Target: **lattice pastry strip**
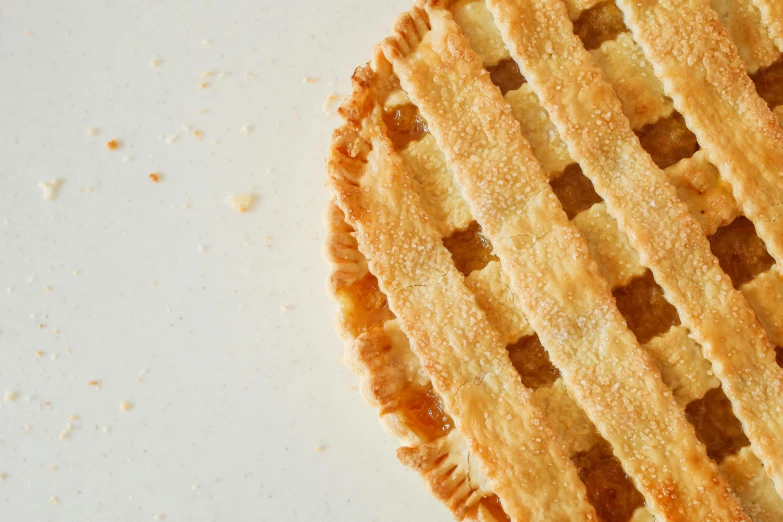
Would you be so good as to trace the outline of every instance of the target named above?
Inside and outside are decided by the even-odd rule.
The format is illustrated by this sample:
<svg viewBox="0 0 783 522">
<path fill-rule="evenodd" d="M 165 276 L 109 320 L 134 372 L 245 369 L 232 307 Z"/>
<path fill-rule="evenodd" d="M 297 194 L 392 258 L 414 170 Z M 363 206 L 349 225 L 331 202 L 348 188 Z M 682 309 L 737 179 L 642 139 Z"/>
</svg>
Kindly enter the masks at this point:
<svg viewBox="0 0 783 522">
<path fill-rule="evenodd" d="M 646 266 L 651 268 L 668 301 L 676 307 L 680 318 L 703 348 L 754 448 L 783 490 L 783 445 L 783 393 L 783 370 L 774 362 L 774 350 L 752 309 L 720 268 L 701 229 L 678 198 L 662 173 L 640 147 L 613 91 L 571 30 L 562 5 L 555 3 L 543 7 L 526 0 L 505 1 L 490 0 L 489 4 L 512 55 L 568 145 L 570 153 L 580 164 Z M 564 103 L 563 99 L 577 96 L 581 103 Z M 626 21 L 636 7 L 626 6 Z M 637 17 L 630 17 L 630 24 L 638 23 Z M 547 59 L 553 55 L 559 56 L 557 62 Z M 679 13 L 681 19 L 689 18 Z"/>
<path fill-rule="evenodd" d="M 446 237 L 457 230 L 462 230 L 468 227 L 472 221 L 469 209 L 460 194 L 446 166 L 444 157 L 441 151 L 437 149 L 434 138 L 428 134 L 421 139 L 412 142 L 400 152 L 405 168 L 409 170 L 409 174 L 416 183 L 425 212 L 432 217 L 442 236 Z"/>
<path fill-rule="evenodd" d="M 781 52 L 776 46 L 761 21 L 761 15 L 757 6 L 750 0 L 711 0 L 711 6 L 716 12 L 721 23 L 726 29 L 737 48 L 740 56 L 747 65 L 749 74 L 770 65 L 781 56 Z"/>
<path fill-rule="evenodd" d="M 780 167 L 783 163 L 783 132 L 765 101 L 758 96 L 754 85 L 746 73 L 746 64 L 742 61 L 716 16 L 706 3 L 687 0 L 674 0 L 665 4 L 657 0 L 617 0 L 628 26 L 654 67 L 675 107 L 685 118 L 711 162 L 718 167 L 724 180 L 731 184 L 733 194 L 745 215 L 753 222 L 759 235 L 776 261 L 783 262 L 783 231 L 773 223 L 783 215 L 783 186 L 780 182 Z M 777 483 L 783 492 L 783 478 Z M 764 7 L 758 4 L 763 14 Z"/>
<path fill-rule="evenodd" d="M 383 44 L 384 54 L 392 63 L 402 85 L 425 118 L 484 234 L 491 240 L 521 309 L 542 340 L 569 388 L 602 433 L 609 440 L 654 511 L 662 515 L 683 509 L 709 517 L 719 514 L 743 518 L 738 504 L 733 502 L 714 465 L 707 460 L 690 427 L 651 362 L 628 331 L 582 239 L 568 221 L 502 98 L 449 14 L 434 8 L 429 11 L 430 32 L 425 15 L 417 10 L 399 29 L 398 37 Z M 627 409 L 621 414 L 605 404 L 621 400 Z M 660 481 L 667 482 L 667 492 L 661 496 Z M 651 425 L 668 425 L 668 430 L 660 431 Z M 480 157 L 470 152 L 477 147 L 484 152 Z M 619 379 L 626 383 L 621 387 L 611 385 Z M 652 469 L 657 481 L 648 479 Z"/>
<path fill-rule="evenodd" d="M 745 510 L 754 522 L 778 522 L 783 511 L 783 499 L 777 495 L 773 482 L 766 474 L 762 464 L 752 452 L 748 446 L 740 450 L 737 454 L 727 457 L 719 466 L 721 473 L 729 482 L 734 492 L 740 500 Z"/>
<path fill-rule="evenodd" d="M 778 346 L 783 347 L 783 281 L 777 269 L 774 268 L 761 274 L 751 281 L 745 284 L 739 288 L 754 308 L 760 320 L 765 327 L 772 341 Z"/>
<path fill-rule="evenodd" d="M 774 0 L 754 0 L 754 4 L 759 8 L 763 24 L 767 27 L 769 34 L 779 49 L 783 52 L 783 4 Z"/>
<path fill-rule="evenodd" d="M 596 62 L 604 72 L 608 81 L 612 84 L 622 104 L 624 113 L 628 118 L 633 129 L 637 129 L 670 115 L 673 110 L 672 101 L 663 93 L 663 87 L 654 74 L 652 66 L 646 59 L 642 50 L 629 33 L 620 33 L 616 39 L 604 42 L 599 48 L 591 52 Z"/>
</svg>

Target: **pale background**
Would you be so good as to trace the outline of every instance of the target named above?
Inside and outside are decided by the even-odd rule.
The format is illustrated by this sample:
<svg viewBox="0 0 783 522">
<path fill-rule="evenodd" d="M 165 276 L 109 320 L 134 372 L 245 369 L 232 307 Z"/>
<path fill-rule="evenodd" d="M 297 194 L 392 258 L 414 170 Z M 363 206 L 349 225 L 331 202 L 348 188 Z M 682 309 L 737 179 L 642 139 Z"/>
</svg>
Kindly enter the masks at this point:
<svg viewBox="0 0 783 522">
<path fill-rule="evenodd" d="M 84 521 L 450 521 L 447 511 L 428 496 L 418 477 L 395 461 L 395 442 L 381 430 L 375 414 L 350 387 L 359 381 L 340 364 L 342 346 L 331 329 L 336 307 L 323 291 L 328 268 L 321 255 L 325 155 L 336 119 L 323 111 L 327 95 L 348 93 L 351 70 L 369 58 L 371 46 L 387 33 L 396 14 L 409 6 L 411 0 L 277 0 L 68 0 L 2 0 L 0 7 L 0 393 L 0 517 L 3 522 Z M 239 214 L 225 203 L 227 194 L 252 192 L 259 198 L 251 213 Z M 57 199 L 45 203 L 37 183 L 55 178 L 64 181 Z M 123 147 L 111 153 L 104 144 L 115 137 Z M 158 185 L 147 179 L 152 171 L 162 175 Z M 120 402 L 129 401 L 134 408 L 121 412 Z"/>
</svg>

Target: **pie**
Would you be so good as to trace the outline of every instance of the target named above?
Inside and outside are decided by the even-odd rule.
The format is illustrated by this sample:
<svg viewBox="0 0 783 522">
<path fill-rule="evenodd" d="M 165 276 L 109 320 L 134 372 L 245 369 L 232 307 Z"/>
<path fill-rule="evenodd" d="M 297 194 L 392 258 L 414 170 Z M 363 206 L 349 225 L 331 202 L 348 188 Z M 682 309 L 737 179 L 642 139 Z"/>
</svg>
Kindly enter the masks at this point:
<svg viewBox="0 0 783 522">
<path fill-rule="evenodd" d="M 371 61 L 354 72 L 354 91 L 339 110 L 345 123 L 335 131 L 326 177 L 333 198 L 328 208 L 326 254 L 333 267 L 328 285 L 339 304 L 338 331 L 346 342 L 345 361 L 361 377 L 363 397 L 378 410 L 384 427 L 401 442 L 398 459 L 420 473 L 429 489 L 460 520 L 497 521 L 783 521 L 783 368 L 783 157 L 783 2 L 775 0 L 595 0 L 423 0 L 397 20 L 392 35 L 375 47 Z"/>
</svg>

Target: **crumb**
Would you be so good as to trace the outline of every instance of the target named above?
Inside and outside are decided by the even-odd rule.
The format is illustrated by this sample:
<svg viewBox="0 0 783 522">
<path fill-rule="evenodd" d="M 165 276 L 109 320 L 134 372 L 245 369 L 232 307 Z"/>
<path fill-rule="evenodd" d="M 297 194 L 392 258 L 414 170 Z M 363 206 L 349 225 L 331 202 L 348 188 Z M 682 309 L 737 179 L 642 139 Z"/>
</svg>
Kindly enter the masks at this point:
<svg viewBox="0 0 783 522">
<path fill-rule="evenodd" d="M 114 139 L 110 140 L 106 143 L 106 145 L 107 149 L 113 151 L 118 150 L 116 149 L 120 148 L 121 144 L 118 140 Z"/>
<path fill-rule="evenodd" d="M 32 31 L 28 30 L 26 30 L 23 32 L 24 36 L 28 36 L 32 35 Z"/>
<path fill-rule="evenodd" d="M 72 273 L 73 276 L 77 276 L 80 275 L 80 271 L 78 270 L 73 270 Z"/>
<path fill-rule="evenodd" d="M 241 213 L 245 213 L 251 209 L 255 202 L 255 195 L 251 194 L 246 194 L 242 195 L 230 195 L 226 198 L 226 202 L 230 205 L 235 209 Z"/>
<path fill-rule="evenodd" d="M 72 349 L 70 348 L 69 347 L 66 351 L 67 354 L 70 355 L 72 354 Z"/>
<path fill-rule="evenodd" d="M 51 292 L 53 288 L 52 287 L 51 285 L 47 285 L 43 287 L 43 289 L 44 291 Z"/>
<path fill-rule="evenodd" d="M 74 421 L 78 420 L 78 415 L 70 415 L 69 418 L 70 421 Z"/>
<path fill-rule="evenodd" d="M 205 245 L 198 245 L 198 248 L 199 252 L 203 253 L 206 252 L 207 248 L 207 246 Z"/>
<path fill-rule="evenodd" d="M 190 132 L 192 129 L 192 127 L 188 125 L 183 125 L 182 128 L 183 131 L 186 132 Z"/>
<path fill-rule="evenodd" d="M 155 280 L 151 280 L 150 283 L 150 285 L 154 287 L 157 286 L 158 282 Z"/>
<path fill-rule="evenodd" d="M 154 521 L 162 521 L 166 519 L 165 515 L 163 515 L 157 514 L 159 515 L 154 515 L 153 518 Z"/>
<path fill-rule="evenodd" d="M 59 439 L 62 440 L 68 439 L 71 435 L 72 431 L 72 425 L 69 423 L 67 423 L 62 431 L 59 436 Z"/>
<path fill-rule="evenodd" d="M 50 498 L 49 503 L 54 505 L 55 504 L 59 504 L 59 498 L 55 496 L 54 496 Z"/>
<path fill-rule="evenodd" d="M 159 59 L 151 59 L 149 63 L 151 67 L 156 67 L 161 64 L 161 60 Z"/>
<path fill-rule="evenodd" d="M 359 388 L 355 385 L 351 385 L 350 387 L 349 385 L 349 391 L 355 391 Z"/>
<path fill-rule="evenodd" d="M 101 429 L 103 433 L 108 433 L 110 431 L 110 427 L 108 426 L 103 426 Z"/>
<path fill-rule="evenodd" d="M 217 73 L 218 78 L 222 78 L 231 74 L 230 72 L 226 72 L 222 71 Z"/>
<path fill-rule="evenodd" d="M 209 86 L 209 84 L 205 82 L 203 82 L 199 84 L 199 87 L 202 89 L 208 88 Z"/>
<path fill-rule="evenodd" d="M 56 360 L 58 358 L 58 354 L 57 353 L 53 353 L 50 357 L 51 360 Z"/>
<path fill-rule="evenodd" d="M 7 474 L 4 473 L 0 473 L 0 480 L 5 480 L 7 478 Z"/>
<path fill-rule="evenodd" d="M 192 134 L 193 134 L 194 137 L 198 139 L 202 139 L 204 135 L 202 131 L 198 130 L 194 130 Z"/>
<path fill-rule="evenodd" d="M 191 206 L 187 203 L 183 203 L 180 205 L 182 209 L 189 209 L 190 207 Z"/>
<path fill-rule="evenodd" d="M 203 115 L 203 114 L 207 114 L 208 112 L 208 110 L 206 109 L 202 109 L 198 112 Z"/>
<path fill-rule="evenodd" d="M 157 173 L 154 172 L 149 174 L 148 178 L 154 182 L 154 183 L 158 183 L 160 180 L 160 175 Z"/>
<path fill-rule="evenodd" d="M 100 381 L 96 380 L 92 380 L 87 383 L 89 387 L 90 386 L 95 387 L 99 387 L 100 385 Z"/>
<path fill-rule="evenodd" d="M 280 121 L 276 121 L 275 124 L 276 127 L 280 127 L 281 126 L 281 122 Z"/>
<path fill-rule="evenodd" d="M 18 400 L 19 396 L 18 392 L 10 390 L 5 392 L 4 396 L 4 400 L 7 402 L 12 402 Z"/>
<path fill-rule="evenodd" d="M 341 97 L 337 95 L 338 94 L 334 93 L 329 94 L 324 102 L 323 109 L 326 115 L 332 115 L 334 107 L 336 103 L 340 101 Z"/>
<path fill-rule="evenodd" d="M 196 490 L 198 490 L 200 486 L 197 484 L 193 484 L 191 488 L 191 489 L 195 491 Z"/>
<path fill-rule="evenodd" d="M 129 156 L 123 156 L 122 161 L 124 163 L 129 163 L 129 162 L 133 161 L 133 158 Z"/>
<path fill-rule="evenodd" d="M 57 466 L 51 466 L 50 468 L 49 466 L 49 471 L 56 471 L 58 469 Z"/>
<path fill-rule="evenodd" d="M 212 40 L 208 39 L 203 39 L 201 43 L 204 45 L 208 45 L 212 43 Z"/>
<path fill-rule="evenodd" d="M 120 404 L 120 409 L 123 411 L 128 411 L 132 409 L 134 407 L 133 404 L 127 401 L 121 401 Z"/>
<path fill-rule="evenodd" d="M 23 427 L 24 430 L 26 431 L 30 431 L 31 427 L 31 425 L 29 424 L 25 424 Z"/>
<path fill-rule="evenodd" d="M 255 74 L 254 74 L 250 72 L 244 72 L 244 78 L 248 79 L 252 79 L 256 78 Z"/>
<path fill-rule="evenodd" d="M 53 331 L 53 332 L 55 335 L 59 335 L 61 332 L 59 328 L 55 328 Z"/>
<path fill-rule="evenodd" d="M 83 193 L 89 193 L 93 192 L 94 188 L 94 187 L 89 186 L 87 187 L 81 187 L 77 189 L 78 192 Z"/>
<path fill-rule="evenodd" d="M 325 449 L 326 448 L 322 445 L 316 445 L 315 447 L 315 451 L 318 453 L 320 453 L 324 451 Z"/>
<path fill-rule="evenodd" d="M 214 73 L 211 71 L 205 71 L 201 73 L 201 77 L 204 78 L 208 78 L 214 76 Z"/>
<path fill-rule="evenodd" d="M 39 350 L 35 352 L 35 353 L 36 358 L 40 358 L 43 357 L 44 353 L 43 351 Z"/>
<path fill-rule="evenodd" d="M 97 129 L 93 128 L 87 128 L 85 132 L 86 136 L 91 137 L 93 137 L 97 135 L 98 133 Z"/>
<path fill-rule="evenodd" d="M 53 201 L 57 196 L 59 192 L 60 187 L 62 184 L 62 180 L 54 179 L 47 181 L 38 183 L 39 188 L 42 190 L 42 197 L 44 201 Z"/>
<path fill-rule="evenodd" d="M 245 125 L 240 128 L 240 135 L 246 135 L 250 134 L 253 130 L 253 127 L 250 125 Z"/>
<path fill-rule="evenodd" d="M 136 380 L 137 383 L 139 383 L 143 382 L 143 379 L 141 377 L 137 377 Z"/>
<path fill-rule="evenodd" d="M 281 309 L 284 313 L 285 312 L 289 311 L 293 309 L 293 307 L 289 305 L 281 305 Z"/>
<path fill-rule="evenodd" d="M 166 142 L 167 144 L 171 144 L 177 141 L 179 137 L 177 134 L 172 134 L 174 135 L 171 135 L 166 138 Z"/>
</svg>

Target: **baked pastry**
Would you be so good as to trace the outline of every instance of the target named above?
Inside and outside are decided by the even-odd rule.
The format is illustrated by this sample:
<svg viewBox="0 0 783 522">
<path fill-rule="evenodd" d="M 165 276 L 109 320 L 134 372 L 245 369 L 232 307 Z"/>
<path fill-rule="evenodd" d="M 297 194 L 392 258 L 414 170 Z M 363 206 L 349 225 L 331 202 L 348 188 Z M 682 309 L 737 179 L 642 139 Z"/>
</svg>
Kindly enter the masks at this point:
<svg viewBox="0 0 783 522">
<path fill-rule="evenodd" d="M 458 520 L 505 521 L 783 520 L 783 355 L 783 276 L 783 132 L 776 117 L 783 118 L 783 3 L 772 0 L 640 0 L 426 0 L 399 18 L 390 37 L 376 47 L 370 63 L 354 72 L 354 92 L 339 110 L 346 123 L 335 132 L 327 174 L 333 200 L 328 210 L 326 253 L 333 267 L 329 285 L 340 306 L 338 329 L 347 344 L 345 362 L 362 377 L 362 395 L 379 410 L 383 425 L 400 440 L 399 459 L 417 471 Z"/>
</svg>

